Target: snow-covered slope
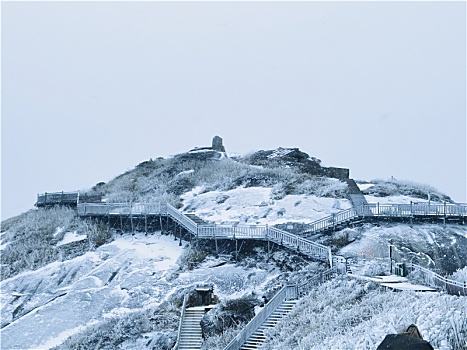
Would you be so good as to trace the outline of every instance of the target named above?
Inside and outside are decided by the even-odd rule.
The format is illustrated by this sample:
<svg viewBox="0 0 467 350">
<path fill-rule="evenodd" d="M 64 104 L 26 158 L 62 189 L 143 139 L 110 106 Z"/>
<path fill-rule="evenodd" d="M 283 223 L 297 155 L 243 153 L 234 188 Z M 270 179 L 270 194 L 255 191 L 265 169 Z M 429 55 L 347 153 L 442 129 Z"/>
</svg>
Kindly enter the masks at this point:
<svg viewBox="0 0 467 350">
<path fill-rule="evenodd" d="M 182 196 L 184 206 L 182 210 L 186 212 L 192 212 L 207 221 L 211 221 L 216 223 L 233 222 L 252 224 L 265 224 L 274 225 L 289 222 L 309 223 L 331 214 L 352 207 L 348 199 L 327 198 L 310 195 L 290 195 L 278 200 L 271 199 L 272 188 L 257 187 L 239 188 L 227 191 L 210 191 L 202 194 L 202 187 L 198 187 Z"/>
</svg>

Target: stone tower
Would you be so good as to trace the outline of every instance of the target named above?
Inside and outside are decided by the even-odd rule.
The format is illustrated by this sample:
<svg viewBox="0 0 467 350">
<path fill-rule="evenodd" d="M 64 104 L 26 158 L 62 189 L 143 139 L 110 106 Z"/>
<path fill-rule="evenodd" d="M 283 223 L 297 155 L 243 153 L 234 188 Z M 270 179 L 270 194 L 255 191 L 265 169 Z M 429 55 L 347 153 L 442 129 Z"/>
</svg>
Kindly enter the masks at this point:
<svg viewBox="0 0 467 350">
<path fill-rule="evenodd" d="M 223 142 L 222 138 L 216 135 L 213 139 L 212 142 L 212 149 L 216 151 L 223 152 L 225 152 L 225 147 L 223 146 Z"/>
</svg>

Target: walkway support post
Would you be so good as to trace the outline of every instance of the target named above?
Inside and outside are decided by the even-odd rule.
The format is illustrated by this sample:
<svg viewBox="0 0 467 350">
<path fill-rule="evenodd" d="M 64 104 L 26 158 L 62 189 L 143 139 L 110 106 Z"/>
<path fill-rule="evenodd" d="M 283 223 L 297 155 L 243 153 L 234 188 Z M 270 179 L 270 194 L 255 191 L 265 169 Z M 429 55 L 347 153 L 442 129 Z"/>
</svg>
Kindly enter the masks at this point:
<svg viewBox="0 0 467 350">
<path fill-rule="evenodd" d="M 179 230 L 180 234 L 180 237 L 179 246 L 182 246 L 182 228 L 181 225 Z"/>
</svg>

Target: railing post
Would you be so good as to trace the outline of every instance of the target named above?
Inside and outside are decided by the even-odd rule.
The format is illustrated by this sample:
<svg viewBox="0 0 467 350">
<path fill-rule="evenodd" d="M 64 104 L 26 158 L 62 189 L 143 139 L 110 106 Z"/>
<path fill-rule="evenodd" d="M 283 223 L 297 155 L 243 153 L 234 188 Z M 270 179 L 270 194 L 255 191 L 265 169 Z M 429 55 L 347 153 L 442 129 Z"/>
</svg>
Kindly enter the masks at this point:
<svg viewBox="0 0 467 350">
<path fill-rule="evenodd" d="M 444 216 L 443 223 L 445 226 L 446 222 L 446 201 L 444 201 Z"/>
</svg>

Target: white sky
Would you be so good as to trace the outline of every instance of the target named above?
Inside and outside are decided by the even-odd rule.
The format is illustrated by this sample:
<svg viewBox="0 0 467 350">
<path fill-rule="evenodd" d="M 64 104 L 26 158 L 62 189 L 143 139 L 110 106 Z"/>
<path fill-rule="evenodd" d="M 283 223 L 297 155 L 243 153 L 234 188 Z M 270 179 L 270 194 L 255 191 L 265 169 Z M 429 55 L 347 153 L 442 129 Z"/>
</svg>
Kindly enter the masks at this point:
<svg viewBox="0 0 467 350">
<path fill-rule="evenodd" d="M 106 181 L 147 159 L 184 152 L 196 146 L 210 145 L 213 135 L 221 135 L 228 152 L 245 153 L 252 150 L 294 146 L 322 160 L 324 165 L 348 167 L 354 179 L 397 178 L 431 184 L 460 202 L 466 202 L 466 2 L 73 2 L 1 2 L 2 141 L 2 174 L 1 214 L 4 219 L 32 208 L 37 193 L 88 188 L 100 181 Z"/>
</svg>

